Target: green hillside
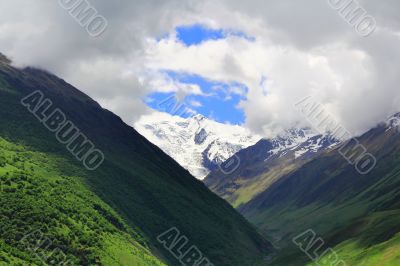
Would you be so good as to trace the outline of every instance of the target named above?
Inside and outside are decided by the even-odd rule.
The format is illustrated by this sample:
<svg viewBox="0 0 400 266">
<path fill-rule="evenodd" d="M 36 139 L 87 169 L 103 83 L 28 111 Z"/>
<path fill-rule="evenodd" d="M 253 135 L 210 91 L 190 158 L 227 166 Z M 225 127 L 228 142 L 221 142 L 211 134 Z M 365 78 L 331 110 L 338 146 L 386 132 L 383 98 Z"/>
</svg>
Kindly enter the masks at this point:
<svg viewBox="0 0 400 266">
<path fill-rule="evenodd" d="M 292 238 L 310 229 L 325 240 L 324 248 L 333 248 L 339 257 L 348 265 L 400 265 L 399 235 L 400 230 L 400 135 L 396 127 L 388 130 L 385 125 L 380 125 L 359 138 L 370 153 L 377 157 L 378 161 L 375 169 L 367 175 L 361 175 L 340 155 L 338 148 L 318 153 L 310 157 L 295 159 L 290 152 L 276 158 L 267 157 L 272 145 L 270 141 L 263 140 L 253 146 L 238 152 L 241 163 L 239 168 L 233 173 L 225 175 L 220 171 L 214 171 L 205 179 L 205 183 L 216 193 L 225 199 L 236 208 L 268 238 L 279 251 L 278 256 L 271 261 L 269 265 L 312 265 L 310 258 L 293 243 Z M 327 255 L 320 259 L 329 259 Z M 319 262 L 320 265 L 331 265 L 327 264 Z"/>
<path fill-rule="evenodd" d="M 51 242 L 51 246 L 39 252 L 43 256 L 58 247 L 73 263 L 80 265 L 162 265 L 161 260 L 170 265 L 180 265 L 179 261 L 157 241 L 157 236 L 174 226 L 215 265 L 259 265 L 273 250 L 270 244 L 260 236 L 254 228 L 226 202 L 216 196 L 169 157 L 110 112 L 102 108 L 94 101 L 64 81 L 47 72 L 31 68 L 16 69 L 3 60 L 0 64 L 0 144 L 0 176 L 2 180 L 0 222 L 0 260 L 6 264 L 25 265 L 29 263 L 40 265 L 41 259 L 24 246 L 24 235 L 39 229 Z M 61 109 L 66 115 L 105 155 L 105 162 L 95 171 L 89 171 L 56 140 L 55 134 L 48 130 L 20 103 L 21 99 L 37 89 L 53 102 L 53 106 Z"/>
<path fill-rule="evenodd" d="M 51 155 L 31 150 L 25 146 L 12 143 L 0 137 L 0 158 L 1 196 L 0 200 L 2 208 L 1 213 L 1 219 L 0 259 L 6 265 L 21 263 L 25 266 L 28 262 L 37 265 L 43 265 L 43 260 L 36 256 L 32 256 L 24 242 L 20 241 L 22 237 L 39 229 L 47 239 L 53 242 L 50 248 L 40 248 L 38 252 L 44 256 L 51 256 L 51 252 L 58 247 L 67 255 L 67 259 L 75 264 L 91 264 L 100 263 L 104 265 L 164 265 L 150 253 L 145 238 L 138 234 L 137 230 L 133 230 L 108 206 L 98 197 L 85 187 L 80 176 L 83 176 L 79 169 L 61 157 Z M 70 171 L 60 170 L 60 164 Z"/>
<path fill-rule="evenodd" d="M 400 137 L 396 129 L 387 130 L 381 125 L 359 138 L 369 151 L 377 157 L 378 163 L 374 170 L 366 175 L 361 175 L 335 150 L 326 153 L 305 164 L 298 169 L 282 176 L 264 191 L 260 193 L 247 203 L 239 207 L 240 211 L 268 237 L 275 239 L 274 243 L 280 250 L 280 256 L 270 265 L 304 265 L 310 260 L 292 243 L 292 238 L 309 229 L 313 230 L 325 240 L 325 247 L 334 248 L 340 258 L 350 265 L 400 265 L 399 245 L 400 219 Z"/>
<path fill-rule="evenodd" d="M 393 266 L 400 265 L 400 233 L 395 233 L 400 231 L 399 221 L 400 219 L 400 211 L 397 210 L 393 211 L 387 211 L 374 213 L 368 217 L 364 218 L 344 230 L 350 230 L 350 232 L 345 232 L 342 230 L 334 234 L 335 236 L 346 235 L 352 237 L 335 246 L 334 249 L 337 253 L 337 255 L 349 265 L 355 265 L 359 266 L 368 265 L 378 265 Z M 312 262 L 307 265 L 312 265 Z"/>
</svg>

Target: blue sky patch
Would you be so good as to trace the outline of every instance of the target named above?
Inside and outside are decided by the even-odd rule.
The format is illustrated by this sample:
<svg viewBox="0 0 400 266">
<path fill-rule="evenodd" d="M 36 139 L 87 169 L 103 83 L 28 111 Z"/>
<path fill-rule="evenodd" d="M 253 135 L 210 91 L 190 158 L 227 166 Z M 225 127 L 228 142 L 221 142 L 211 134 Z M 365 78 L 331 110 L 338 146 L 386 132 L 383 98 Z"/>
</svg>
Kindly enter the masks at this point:
<svg viewBox="0 0 400 266">
<path fill-rule="evenodd" d="M 195 24 L 191 25 L 180 26 L 176 28 L 176 35 L 178 40 L 183 43 L 187 46 L 196 45 L 209 40 L 215 40 L 224 39 L 230 36 L 235 36 L 243 38 L 249 41 L 254 41 L 256 38 L 249 36 L 244 33 L 239 31 L 219 29 L 212 29 L 200 24 Z"/>
<path fill-rule="evenodd" d="M 197 84 L 202 90 L 202 95 L 186 95 L 183 99 L 177 100 L 175 92 L 155 92 L 148 95 L 144 101 L 147 105 L 153 109 L 186 118 L 190 116 L 192 111 L 203 115 L 209 118 L 222 123 L 239 124 L 244 124 L 245 116 L 243 110 L 239 109 L 237 106 L 241 100 L 245 99 L 247 89 L 244 85 L 236 83 L 224 83 L 208 80 L 198 75 L 182 74 L 174 72 L 166 71 L 169 76 L 181 83 L 192 84 Z"/>
<path fill-rule="evenodd" d="M 225 38 L 224 31 L 221 29 L 210 29 L 198 24 L 194 25 L 188 26 L 181 26 L 176 28 L 177 39 L 182 42 L 186 45 L 188 46 L 192 45 L 196 45 L 208 40 L 216 40 Z"/>
</svg>

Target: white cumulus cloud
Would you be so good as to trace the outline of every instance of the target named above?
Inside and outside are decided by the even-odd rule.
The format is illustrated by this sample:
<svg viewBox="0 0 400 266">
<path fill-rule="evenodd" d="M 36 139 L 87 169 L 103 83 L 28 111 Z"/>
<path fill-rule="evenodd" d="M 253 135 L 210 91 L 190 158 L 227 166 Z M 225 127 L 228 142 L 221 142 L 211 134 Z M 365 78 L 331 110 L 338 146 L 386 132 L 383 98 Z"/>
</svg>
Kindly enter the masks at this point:
<svg viewBox="0 0 400 266">
<path fill-rule="evenodd" d="M 108 27 L 104 34 L 96 38 L 89 36 L 71 16 L 54 1 L 5 0 L 0 2 L 0 52 L 7 54 L 18 66 L 31 65 L 47 69 L 62 77 L 119 115 L 127 122 L 131 123 L 150 111 L 141 100 L 153 91 L 176 91 L 178 95 L 201 94 L 201 89 L 195 84 L 183 84 L 163 74 L 165 70 L 195 74 L 214 81 L 244 84 L 249 90 L 231 87 L 231 92 L 245 95 L 238 108 L 244 109 L 246 118 L 245 125 L 255 132 L 270 136 L 297 122 L 306 123 L 305 119 L 292 105 L 310 94 L 322 102 L 333 116 L 354 134 L 359 134 L 371 127 L 387 116 L 400 110 L 400 93 L 397 88 L 400 59 L 400 18 L 396 12 L 400 6 L 400 2 L 393 0 L 381 2 L 370 0 L 358 1 L 361 6 L 376 19 L 377 25 L 375 32 L 366 38 L 360 36 L 326 1 L 314 0 L 306 1 L 267 1 L 263 0 L 183 1 L 177 0 L 91 1 L 92 5 L 108 20 Z M 179 42 L 174 34 L 174 27 L 198 23 L 217 29 L 240 31 L 255 38 L 251 40 L 230 34 L 224 39 L 212 40 L 188 47 Z M 170 36 L 161 40 L 160 36 Z"/>
</svg>

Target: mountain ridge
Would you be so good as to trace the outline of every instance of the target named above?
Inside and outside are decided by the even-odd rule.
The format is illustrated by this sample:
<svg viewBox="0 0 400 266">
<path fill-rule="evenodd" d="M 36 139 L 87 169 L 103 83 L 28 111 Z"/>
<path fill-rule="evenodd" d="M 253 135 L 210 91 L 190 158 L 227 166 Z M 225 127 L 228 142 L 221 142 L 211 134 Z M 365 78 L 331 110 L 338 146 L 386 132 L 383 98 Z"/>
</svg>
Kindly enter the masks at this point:
<svg viewBox="0 0 400 266">
<path fill-rule="evenodd" d="M 0 136 L 10 145 L 20 145 L 24 153 L 18 152 L 12 155 L 4 148 L 0 148 L 5 164 L 0 167 L 0 176 L 5 188 L 1 192 L 2 205 L 25 210 L 42 209 L 42 213 L 21 212 L 14 218 L 10 218 L 13 212 L 2 207 L 0 222 L 3 229 L 0 240 L 0 245 L 6 252 L 0 252 L 0 259 L 39 264 L 34 255 L 18 244 L 24 233 L 23 228 L 16 225 L 25 224 L 33 230 L 45 225 L 47 237 L 52 240 L 54 248 L 60 248 L 75 264 L 92 265 L 111 265 L 141 263 L 145 260 L 159 263 L 177 264 L 176 258 L 157 241 L 157 236 L 171 227 L 177 227 L 216 265 L 256 265 L 272 252 L 272 247 L 245 219 L 193 177 L 160 149 L 148 141 L 120 118 L 102 107 L 89 97 L 53 74 L 33 68 L 18 69 L 2 62 L 0 66 L 0 101 L 2 105 L 0 112 Z M 87 171 L 56 139 L 19 101 L 34 90 L 40 90 L 102 151 L 106 159 L 96 171 Z M 147 252 L 134 251 L 133 243 L 140 243 Z M 81 195 L 90 195 L 94 200 L 77 201 Z M 61 182 L 67 191 L 63 192 L 55 182 Z M 106 228 L 102 223 L 96 226 L 96 219 L 105 220 Z M 104 229 L 110 230 L 110 237 Z M 127 240 L 119 240 L 123 235 Z M 130 263 L 124 260 L 131 257 Z"/>
<path fill-rule="evenodd" d="M 239 158 L 240 163 L 236 170 L 227 174 L 217 169 L 211 172 L 204 180 L 205 184 L 213 191 L 228 201 L 235 207 L 246 202 L 263 190 L 272 182 L 277 178 L 284 173 L 288 173 L 299 167 L 303 164 L 323 151 L 331 148 L 340 143 L 328 134 L 324 135 L 319 134 L 308 128 L 293 128 L 272 139 L 263 139 L 254 145 L 244 149 L 235 154 L 234 157 Z M 271 172 L 271 177 L 268 179 L 263 178 L 262 174 Z"/>
<path fill-rule="evenodd" d="M 187 119 L 158 112 L 154 112 L 153 114 L 142 117 L 134 126 L 138 131 L 153 143 L 158 146 L 190 172 L 199 179 L 203 179 L 210 170 L 217 169 L 220 164 L 241 149 L 254 143 L 262 137 L 252 134 L 244 128 L 237 125 L 227 125 L 216 122 L 198 114 Z"/>
<path fill-rule="evenodd" d="M 400 182 L 399 156 L 400 152 L 399 115 L 397 114 L 356 138 L 368 152 L 376 157 L 377 163 L 374 169 L 370 172 L 362 174 L 342 156 L 344 152 L 358 156 L 361 148 L 354 147 L 355 139 L 346 141 L 342 142 L 298 163 L 288 160 L 278 160 L 276 165 L 269 161 L 266 168 L 261 159 L 259 163 L 249 160 L 248 168 L 256 168 L 261 164 L 259 172 L 247 175 L 230 176 L 233 183 L 220 184 L 214 182 L 230 178 L 218 172 L 214 180 L 209 181 L 210 188 L 226 199 L 234 206 L 266 236 L 273 241 L 278 250 L 278 256 L 267 265 L 312 265 L 307 256 L 293 243 L 292 238 L 310 230 L 322 236 L 325 248 L 332 248 L 336 253 L 324 254 L 320 260 L 325 262 L 337 257 L 349 265 L 398 265 L 400 258 L 395 254 L 400 254 L 400 228 L 398 224 L 400 217 L 400 194 L 398 189 Z M 261 148 L 260 143 L 247 149 Z"/>
</svg>

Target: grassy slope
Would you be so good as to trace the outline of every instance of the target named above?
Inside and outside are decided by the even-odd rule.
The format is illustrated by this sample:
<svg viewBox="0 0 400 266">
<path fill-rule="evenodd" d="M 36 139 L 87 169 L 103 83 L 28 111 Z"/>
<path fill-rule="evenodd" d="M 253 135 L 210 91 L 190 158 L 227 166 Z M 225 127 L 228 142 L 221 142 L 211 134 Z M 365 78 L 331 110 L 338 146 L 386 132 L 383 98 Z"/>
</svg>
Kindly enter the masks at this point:
<svg viewBox="0 0 400 266">
<path fill-rule="evenodd" d="M 242 183 L 239 189 L 232 191 L 230 196 L 226 199 L 236 208 L 247 203 L 252 200 L 256 196 L 264 191 L 277 180 L 284 175 L 291 172 L 299 167 L 299 165 L 295 163 L 283 163 L 282 166 L 273 167 L 269 169 L 267 174 L 261 174 L 250 179 L 252 180 L 246 179 L 242 180 L 240 177 L 235 180 L 235 183 Z"/>
<path fill-rule="evenodd" d="M 302 161 L 291 160 L 285 156 L 276 161 L 272 160 L 265 162 L 259 158 L 265 158 L 264 150 L 268 150 L 269 144 L 266 140 L 237 153 L 242 161 L 239 169 L 232 174 L 225 175 L 219 171 L 212 172 L 205 181 L 210 188 L 237 208 L 271 240 L 280 251 L 278 257 L 272 261 L 270 265 L 307 265 L 310 259 L 298 249 L 291 241 L 293 237 L 311 228 L 328 242 L 329 247 L 336 247 L 340 257 L 346 261 L 348 265 L 391 265 L 399 265 L 398 238 L 395 234 L 400 231 L 399 223 L 400 217 L 391 212 L 397 213 L 400 208 L 400 193 L 398 189 L 400 183 L 399 134 L 394 130 L 386 132 L 381 127 L 364 135 L 361 139 L 371 152 L 379 158 L 377 167 L 370 175 L 361 176 L 335 151 Z M 384 237 L 367 238 L 373 235 Z"/>
<path fill-rule="evenodd" d="M 77 183 L 78 189 L 75 194 L 91 193 L 121 221 L 132 231 L 144 238 L 143 243 L 148 243 L 150 249 L 173 265 L 179 263 L 156 242 L 156 236 L 173 226 L 178 227 L 215 265 L 257 265 L 271 250 L 270 246 L 243 217 L 236 213 L 230 206 L 213 194 L 200 182 L 196 180 L 170 158 L 111 113 L 101 108 L 98 104 L 63 81 L 42 71 L 32 69 L 18 70 L 3 64 L 0 68 L 0 79 L 3 84 L 0 94 L 0 137 L 13 144 L 17 144 L 32 152 L 42 154 L 52 160 L 56 158 L 53 172 L 55 176 L 69 177 L 65 182 Z M 56 142 L 53 134 L 49 132 L 23 107 L 19 103 L 20 99 L 36 89 L 41 89 L 47 97 L 51 98 L 57 107 L 61 108 L 67 115 L 106 155 L 106 162 L 95 172 L 88 172 L 66 152 L 66 148 Z M 99 242 L 121 258 L 126 258 L 128 251 L 118 247 L 124 246 L 120 233 Z M 29 209 L 33 200 L 21 201 L 23 197 L 10 197 L 8 205 Z M 58 203 L 48 201 L 43 203 L 43 208 L 52 204 L 59 208 Z M 101 250 L 95 246 L 89 250 L 97 254 Z M 74 206 L 70 206 L 72 213 L 80 213 Z M 81 207 L 95 212 L 86 205 Z M 78 227 L 76 234 L 83 234 Z M 113 259 L 103 257 L 109 262 Z"/>
<path fill-rule="evenodd" d="M 38 251 L 48 256 L 55 247 L 61 248 L 71 262 L 75 264 L 89 264 L 100 263 L 106 265 L 164 265 L 150 253 L 143 238 L 127 226 L 115 212 L 95 195 L 86 188 L 78 176 L 71 176 L 59 169 L 58 165 L 69 168 L 78 175 L 82 174 L 79 170 L 62 158 L 44 153 L 32 151 L 27 147 L 15 144 L 0 137 L 0 170 L 1 192 L 0 203 L 2 207 L 0 213 L 0 236 L 0 259 L 5 265 L 16 264 L 20 262 L 42 265 L 42 261 L 28 250 L 24 244 L 19 241 L 21 237 L 36 230 L 41 230 L 45 236 L 55 244 L 47 250 L 42 248 Z M 126 247 L 120 250 L 115 247 Z"/>
<path fill-rule="evenodd" d="M 347 263 L 347 265 L 357 265 L 362 266 L 366 265 L 377 266 L 383 265 L 388 266 L 395 266 L 400 265 L 400 233 L 393 235 L 392 231 L 398 231 L 399 229 L 400 211 L 396 210 L 397 211 L 390 211 L 374 213 L 346 229 L 349 230 L 348 235 L 354 236 L 342 242 L 334 247 L 339 257 Z M 343 232 L 337 232 L 337 234 L 343 235 Z M 308 265 L 312 265 L 310 262 Z"/>
<path fill-rule="evenodd" d="M 335 151 L 325 155 L 305 165 L 297 171 L 282 177 L 265 191 L 239 209 L 268 236 L 276 240 L 276 245 L 281 248 L 281 256 L 271 263 L 273 265 L 305 265 L 309 260 L 291 242 L 292 237 L 306 230 L 311 228 L 327 242 L 327 247 L 335 247 L 340 257 L 349 265 L 399 265 L 399 238 L 397 234 L 400 230 L 400 193 L 398 189 L 400 185 L 400 139 L 398 133 L 394 130 L 386 132 L 381 127 L 368 133 L 361 138 L 364 143 L 378 158 L 378 165 L 369 175 L 361 176 Z"/>
</svg>

